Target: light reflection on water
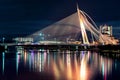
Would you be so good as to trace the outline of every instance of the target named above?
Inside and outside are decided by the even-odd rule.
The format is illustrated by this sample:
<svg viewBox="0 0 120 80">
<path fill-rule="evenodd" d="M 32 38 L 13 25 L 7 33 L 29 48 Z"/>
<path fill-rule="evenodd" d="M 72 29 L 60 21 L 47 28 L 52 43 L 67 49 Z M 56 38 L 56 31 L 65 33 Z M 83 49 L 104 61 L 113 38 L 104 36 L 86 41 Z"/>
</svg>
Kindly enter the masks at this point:
<svg viewBox="0 0 120 80">
<path fill-rule="evenodd" d="M 6 53 L 2 52 L 2 75 L 4 75 L 4 71 L 5 61 L 5 54 Z"/>
<path fill-rule="evenodd" d="M 45 50 L 41 52 L 39 51 L 29 50 L 27 51 L 25 50 L 21 52 L 23 53 L 16 52 L 16 73 L 18 76 L 21 72 L 20 67 L 23 66 L 28 68 L 29 72 L 33 72 L 48 73 L 45 75 L 51 74 L 49 75 L 53 75 L 55 80 L 95 80 L 94 78 L 98 72 L 100 74 L 104 77 L 101 79 L 106 80 L 107 80 L 107 78 L 112 72 L 113 61 L 111 59 L 102 57 L 103 56 L 98 55 L 98 53 L 88 51 L 84 51 L 76 52 L 77 51 L 72 52 L 68 50 L 64 51 L 54 52 L 50 52 L 49 50 Z M 5 66 L 5 53 L 2 53 L 2 72 L 4 76 Z"/>
</svg>

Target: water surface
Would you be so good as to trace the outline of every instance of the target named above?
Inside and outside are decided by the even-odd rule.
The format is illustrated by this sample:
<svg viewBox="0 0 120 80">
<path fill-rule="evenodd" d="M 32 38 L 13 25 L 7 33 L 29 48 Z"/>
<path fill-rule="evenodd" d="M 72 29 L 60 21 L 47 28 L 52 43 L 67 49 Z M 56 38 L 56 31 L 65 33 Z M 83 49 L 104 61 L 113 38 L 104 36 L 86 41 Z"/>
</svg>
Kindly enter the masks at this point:
<svg viewBox="0 0 120 80">
<path fill-rule="evenodd" d="M 2 52 L 0 55 L 0 80 L 119 80 L 120 72 L 120 61 L 116 59 L 112 59 L 107 57 L 104 57 L 98 53 L 94 52 L 86 51 L 68 51 L 70 50 L 59 51 L 61 50 L 53 51 L 41 49 L 37 50 L 27 50 L 21 49 L 23 50 L 16 51 L 16 53 L 8 53 Z"/>
</svg>

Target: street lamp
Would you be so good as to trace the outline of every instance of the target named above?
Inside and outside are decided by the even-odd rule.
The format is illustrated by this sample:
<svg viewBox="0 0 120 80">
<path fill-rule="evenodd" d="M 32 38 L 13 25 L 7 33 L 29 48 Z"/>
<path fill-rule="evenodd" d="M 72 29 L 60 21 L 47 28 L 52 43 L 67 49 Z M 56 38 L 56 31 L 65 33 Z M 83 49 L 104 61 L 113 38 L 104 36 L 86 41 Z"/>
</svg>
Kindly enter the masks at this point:
<svg viewBox="0 0 120 80">
<path fill-rule="evenodd" d="M 5 37 L 2 38 L 3 43 L 4 43 Z"/>
</svg>

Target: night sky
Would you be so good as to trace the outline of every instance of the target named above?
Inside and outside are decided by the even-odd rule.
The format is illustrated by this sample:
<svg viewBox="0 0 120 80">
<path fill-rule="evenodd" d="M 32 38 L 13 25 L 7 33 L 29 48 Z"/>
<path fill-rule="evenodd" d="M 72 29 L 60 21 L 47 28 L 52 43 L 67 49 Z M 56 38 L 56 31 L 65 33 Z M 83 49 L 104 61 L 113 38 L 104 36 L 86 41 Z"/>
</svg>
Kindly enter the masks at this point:
<svg viewBox="0 0 120 80">
<path fill-rule="evenodd" d="M 116 24 L 119 24 L 120 16 L 120 1 L 118 0 L 77 0 L 79 1 L 75 0 L 0 0 L 0 35 L 4 36 L 8 35 L 17 36 L 25 36 L 29 34 L 31 34 L 51 24 L 68 16 L 76 12 L 76 2 L 78 2 L 80 9 L 84 11 L 90 15 L 96 23 L 99 23 L 114 22 L 118 21 L 117 22 Z"/>
</svg>

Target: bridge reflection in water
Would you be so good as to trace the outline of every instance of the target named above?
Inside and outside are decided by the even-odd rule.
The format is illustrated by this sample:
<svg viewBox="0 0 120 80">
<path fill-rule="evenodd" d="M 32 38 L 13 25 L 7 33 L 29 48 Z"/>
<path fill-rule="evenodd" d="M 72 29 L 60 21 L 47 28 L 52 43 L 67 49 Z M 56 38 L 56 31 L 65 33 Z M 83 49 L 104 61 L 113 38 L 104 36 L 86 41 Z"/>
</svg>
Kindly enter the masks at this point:
<svg viewBox="0 0 120 80">
<path fill-rule="evenodd" d="M 19 79 L 30 79 L 28 80 L 37 79 L 42 79 L 63 80 L 94 80 L 98 79 L 103 80 L 107 80 L 107 76 L 109 79 L 109 75 L 110 73 L 111 75 L 114 64 L 114 61 L 111 59 L 105 58 L 101 56 L 97 53 L 88 51 L 79 51 L 81 52 L 75 51 L 71 51 L 67 50 L 56 52 L 54 51 L 52 52 L 48 50 L 42 50 L 42 52 L 38 51 L 30 50 L 22 50 L 18 52 L 17 51 L 15 59 L 10 59 L 4 58 L 4 57 L 9 54 L 2 54 L 3 60 L 2 65 L 3 65 L 2 69 L 4 69 L 2 73 L 4 73 L 3 75 L 11 71 L 7 71 L 10 65 L 6 65 L 11 63 L 8 63 L 11 62 L 16 62 L 16 72 L 17 76 L 15 75 L 12 76 L 16 76 L 18 80 Z M 35 75 L 31 75 L 30 73 L 35 73 Z M 8 77 L 8 75 L 4 75 L 7 77 Z M 9 61 L 7 64 L 8 59 Z M 5 70 L 6 72 L 4 72 Z"/>
</svg>

